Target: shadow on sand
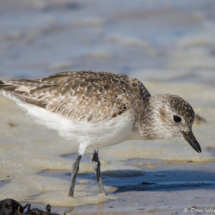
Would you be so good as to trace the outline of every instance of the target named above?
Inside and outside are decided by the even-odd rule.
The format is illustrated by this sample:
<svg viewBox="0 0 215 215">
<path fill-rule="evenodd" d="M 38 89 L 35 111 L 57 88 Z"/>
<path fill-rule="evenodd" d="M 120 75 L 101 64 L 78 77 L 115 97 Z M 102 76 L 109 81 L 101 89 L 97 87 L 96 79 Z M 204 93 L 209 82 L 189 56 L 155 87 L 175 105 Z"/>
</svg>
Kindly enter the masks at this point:
<svg viewBox="0 0 215 215">
<path fill-rule="evenodd" d="M 204 171 L 198 170 L 175 170 L 153 171 L 143 171 L 126 169 L 122 170 L 106 171 L 102 172 L 102 177 L 104 186 L 109 186 L 119 188 L 113 193 L 117 193 L 129 191 L 142 191 L 146 190 L 155 191 L 175 191 L 180 190 L 203 189 L 215 189 L 215 172 Z M 56 177 L 70 181 L 71 173 L 67 172 L 62 172 L 46 170 L 40 173 L 40 175 L 45 176 L 52 177 Z M 96 187 L 96 178 L 94 173 L 90 173 L 86 174 L 77 174 L 77 184 L 79 180 L 87 180 L 90 182 L 85 184 L 87 185 L 85 186 Z"/>
</svg>

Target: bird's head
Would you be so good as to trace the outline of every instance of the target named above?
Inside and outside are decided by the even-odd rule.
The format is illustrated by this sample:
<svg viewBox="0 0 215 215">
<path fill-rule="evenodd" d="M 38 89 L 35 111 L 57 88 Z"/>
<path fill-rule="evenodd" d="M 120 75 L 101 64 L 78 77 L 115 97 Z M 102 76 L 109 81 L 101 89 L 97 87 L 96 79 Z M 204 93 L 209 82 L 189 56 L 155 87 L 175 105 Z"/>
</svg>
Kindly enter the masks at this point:
<svg viewBox="0 0 215 215">
<path fill-rule="evenodd" d="M 181 137 L 187 141 L 197 152 L 201 153 L 201 148 L 194 135 L 193 136 L 192 127 L 195 116 L 193 109 L 190 104 L 183 99 L 178 96 L 165 94 L 163 95 L 159 95 L 151 97 L 149 106 L 150 110 L 150 115 L 149 119 L 153 125 L 151 128 L 153 132 L 155 137 L 154 139 L 170 139 L 176 137 Z"/>
</svg>

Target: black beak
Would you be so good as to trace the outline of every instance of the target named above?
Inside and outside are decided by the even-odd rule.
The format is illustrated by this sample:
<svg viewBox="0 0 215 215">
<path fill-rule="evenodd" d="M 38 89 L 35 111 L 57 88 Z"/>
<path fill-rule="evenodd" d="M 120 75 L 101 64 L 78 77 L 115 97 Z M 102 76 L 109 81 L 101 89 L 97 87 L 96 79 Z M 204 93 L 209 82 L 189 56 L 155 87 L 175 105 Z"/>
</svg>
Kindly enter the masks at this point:
<svg viewBox="0 0 215 215">
<path fill-rule="evenodd" d="M 192 130 L 188 131 L 190 132 L 182 132 L 184 138 L 195 150 L 199 153 L 201 152 L 201 148 L 195 137 L 192 132 Z"/>
</svg>

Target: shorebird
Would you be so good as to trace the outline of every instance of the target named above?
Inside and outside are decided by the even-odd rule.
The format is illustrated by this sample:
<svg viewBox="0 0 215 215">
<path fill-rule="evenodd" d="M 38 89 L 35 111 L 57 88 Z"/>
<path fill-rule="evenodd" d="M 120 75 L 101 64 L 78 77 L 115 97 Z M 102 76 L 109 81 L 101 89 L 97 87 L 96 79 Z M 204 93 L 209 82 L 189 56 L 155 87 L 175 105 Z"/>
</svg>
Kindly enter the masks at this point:
<svg viewBox="0 0 215 215">
<path fill-rule="evenodd" d="M 31 116 L 39 123 L 58 131 L 59 135 L 71 141 L 71 148 L 73 141 L 78 142 L 79 146 L 78 155 L 73 165 L 72 170 L 71 184 L 68 196 L 73 197 L 76 177 L 79 170 L 79 164 L 84 153 L 87 147 L 91 146 L 95 148 L 114 145 L 126 140 L 145 140 L 168 139 L 176 137 L 183 137 L 197 152 L 201 152 L 200 146 L 192 132 L 192 126 L 195 116 L 193 109 L 190 104 L 178 96 L 166 94 L 152 96 L 140 81 L 126 75 L 104 72 L 86 71 L 65 72 L 52 75 L 48 77 L 30 80 L 22 80 L 0 81 L 0 92 L 5 96 L 13 100 L 20 106 L 27 111 L 27 114 Z M 105 193 L 100 172 L 100 163 L 98 155 L 98 150 L 94 150 L 92 161 L 96 175 L 100 193 Z"/>
</svg>

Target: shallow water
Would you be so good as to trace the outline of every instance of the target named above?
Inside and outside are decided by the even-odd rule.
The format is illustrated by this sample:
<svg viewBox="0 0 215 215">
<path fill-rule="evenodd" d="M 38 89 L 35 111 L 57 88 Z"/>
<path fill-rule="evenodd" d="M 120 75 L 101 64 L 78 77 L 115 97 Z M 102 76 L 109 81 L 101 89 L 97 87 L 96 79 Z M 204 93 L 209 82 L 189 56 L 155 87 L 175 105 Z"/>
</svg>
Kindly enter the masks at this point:
<svg viewBox="0 0 215 215">
<path fill-rule="evenodd" d="M 105 148 L 99 149 L 103 180 L 107 193 L 106 197 L 99 195 L 91 160 L 92 153 L 89 149 L 82 160 L 75 191 L 75 199 L 67 199 L 70 182 L 70 172 L 72 163 L 75 159 L 78 145 L 61 139 L 56 132 L 36 124 L 11 102 L 5 98 L 0 97 L 0 167 L 0 199 L 11 198 L 24 202 L 30 202 L 43 209 L 47 203 L 52 205 L 55 211 L 73 211 L 84 214 L 97 213 L 130 213 L 135 214 L 150 213 L 159 214 L 182 213 L 184 208 L 195 206 L 201 209 L 213 206 L 215 152 L 214 134 L 215 124 L 215 101 L 214 97 L 215 71 L 215 17 L 214 13 L 215 5 L 213 0 L 178 1 L 174 0 L 155 1 L 120 1 L 116 0 L 104 1 L 93 0 L 89 2 L 85 1 L 54 0 L 50 1 L 46 0 L 29 1 L 25 0 L 0 0 L 0 78 L 4 79 L 17 78 L 36 78 L 63 71 L 86 69 L 114 72 L 126 74 L 141 80 L 152 95 L 160 93 L 167 93 L 179 95 L 189 102 L 194 108 L 195 112 L 205 120 L 195 121 L 193 129 L 194 133 L 202 147 L 202 154 L 197 154 L 183 139 L 175 139 L 168 141 L 132 141 Z"/>
</svg>

